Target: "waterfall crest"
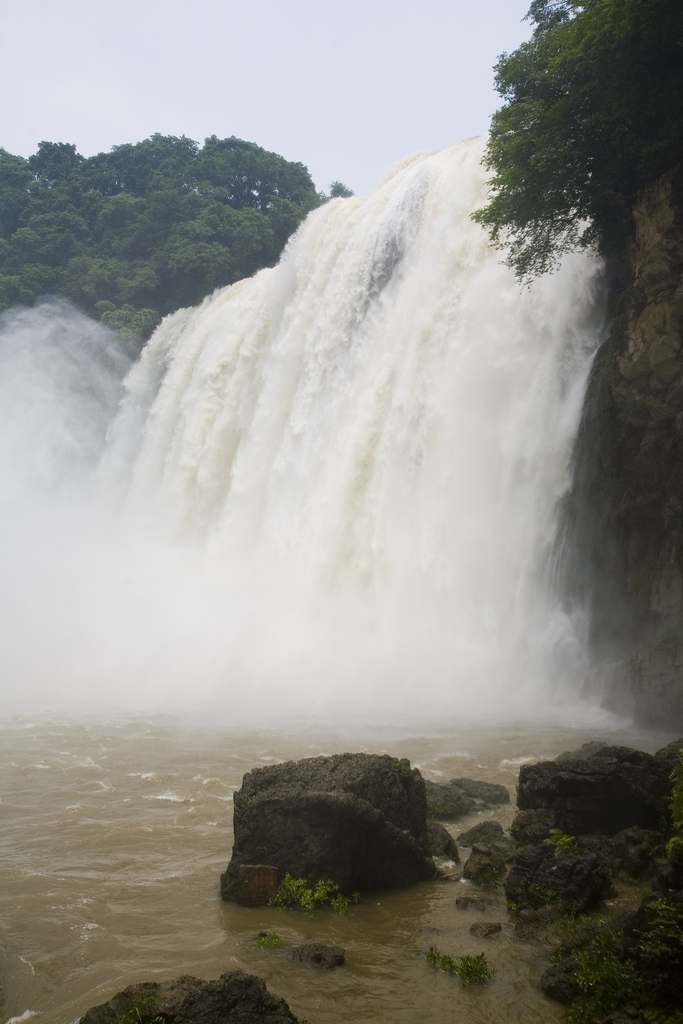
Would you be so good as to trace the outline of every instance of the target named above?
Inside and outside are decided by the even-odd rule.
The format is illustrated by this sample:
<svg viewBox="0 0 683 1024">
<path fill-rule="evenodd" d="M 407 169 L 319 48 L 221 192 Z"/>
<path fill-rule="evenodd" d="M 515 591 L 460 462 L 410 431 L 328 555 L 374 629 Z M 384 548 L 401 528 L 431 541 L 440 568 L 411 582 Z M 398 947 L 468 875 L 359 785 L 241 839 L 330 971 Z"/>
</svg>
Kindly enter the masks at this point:
<svg viewBox="0 0 683 1024">
<path fill-rule="evenodd" d="M 307 711 L 377 714 L 380 707 L 410 718 L 420 705 L 436 715 L 530 713 L 575 690 L 582 670 L 576 629 L 545 585 L 560 499 L 570 483 L 570 459 L 588 373 L 600 334 L 598 267 L 589 257 L 570 257 L 558 272 L 523 290 L 469 215 L 486 200 L 485 173 L 480 164 L 485 139 L 473 139 L 442 153 L 418 153 L 389 172 L 369 197 L 333 200 L 310 215 L 289 244 L 279 265 L 213 294 L 199 308 L 175 312 L 157 329 L 125 382 L 126 393 L 97 476 L 101 492 L 116 496 L 129 527 L 162 538 L 209 565 L 211 610 L 198 628 L 201 641 L 182 663 L 210 678 L 212 691 L 232 694 L 233 708 L 257 709 L 287 690 Z M 182 619 L 199 592 L 188 588 L 169 620 Z"/>
</svg>

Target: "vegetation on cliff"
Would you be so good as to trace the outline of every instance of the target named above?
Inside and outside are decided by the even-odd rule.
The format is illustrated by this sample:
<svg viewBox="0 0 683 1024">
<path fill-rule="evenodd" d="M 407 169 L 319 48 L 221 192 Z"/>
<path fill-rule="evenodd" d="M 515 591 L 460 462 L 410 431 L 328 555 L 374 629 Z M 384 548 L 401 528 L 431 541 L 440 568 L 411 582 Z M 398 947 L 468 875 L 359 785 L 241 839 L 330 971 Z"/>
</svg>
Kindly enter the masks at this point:
<svg viewBox="0 0 683 1024">
<path fill-rule="evenodd" d="M 307 213 L 327 198 L 352 194 L 339 182 L 333 182 L 329 197 L 318 194 L 306 167 L 240 139 L 209 137 L 201 148 L 190 138 L 155 135 L 140 143 L 114 146 L 110 152 L 84 159 L 72 144 L 43 142 L 28 160 L 0 149 L 0 310 L 16 304 L 30 304 L 43 293 L 65 296 L 88 313 L 126 333 L 148 334 L 165 313 L 197 302 L 216 288 L 231 283 L 275 263 L 288 239 Z"/>
<path fill-rule="evenodd" d="M 637 196 L 648 183 L 683 162 L 683 4 L 674 0 L 534 0 L 527 16 L 535 25 L 533 38 L 511 54 L 503 54 L 496 66 L 496 88 L 507 103 L 494 115 L 485 163 L 493 172 L 490 204 L 475 214 L 475 219 L 490 230 L 494 244 L 508 246 L 507 262 L 522 279 L 550 270 L 567 250 L 589 247 L 608 255 L 621 254 L 634 229 L 632 209 Z"/>
</svg>

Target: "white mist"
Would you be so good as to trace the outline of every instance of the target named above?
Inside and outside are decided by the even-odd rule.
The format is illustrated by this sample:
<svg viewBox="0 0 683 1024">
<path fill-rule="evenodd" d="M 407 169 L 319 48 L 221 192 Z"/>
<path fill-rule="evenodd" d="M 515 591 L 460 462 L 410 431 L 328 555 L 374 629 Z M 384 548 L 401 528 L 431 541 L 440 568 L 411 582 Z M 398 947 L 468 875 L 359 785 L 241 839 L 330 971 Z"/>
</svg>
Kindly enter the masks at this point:
<svg viewBox="0 0 683 1024">
<path fill-rule="evenodd" d="M 6 577 L 2 636 L 6 707 L 60 702 L 209 710 L 221 722 L 358 721 L 446 721 L 458 718 L 582 717 L 576 702 L 585 671 L 581 637 L 546 584 L 560 500 L 570 484 L 570 460 L 590 365 L 601 335 L 598 268 L 587 256 L 566 259 L 560 271 L 523 290 L 469 216 L 486 198 L 480 138 L 438 154 L 418 154 L 397 166 L 367 199 L 335 200 L 311 215 L 289 245 L 279 265 L 211 296 L 197 310 L 182 310 L 163 321 L 125 381 L 126 394 L 97 470 L 73 487 L 18 488 L 28 498 L 5 504 L 2 528 Z M 3 476 L 17 477 L 17 450 L 31 460 L 15 416 L 5 430 L 13 439 Z M 75 398 L 67 388 L 59 423 L 70 423 Z"/>
</svg>

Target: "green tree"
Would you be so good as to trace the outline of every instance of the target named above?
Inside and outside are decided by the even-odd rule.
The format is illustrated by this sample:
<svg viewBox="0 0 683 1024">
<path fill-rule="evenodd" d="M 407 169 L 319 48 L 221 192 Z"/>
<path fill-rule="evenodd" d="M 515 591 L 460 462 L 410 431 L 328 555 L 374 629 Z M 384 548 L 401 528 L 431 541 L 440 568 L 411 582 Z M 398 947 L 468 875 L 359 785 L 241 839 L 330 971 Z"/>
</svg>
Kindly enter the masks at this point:
<svg viewBox="0 0 683 1024">
<path fill-rule="evenodd" d="M 71 144 L 41 141 L 38 148 L 38 152 L 29 158 L 28 163 L 30 169 L 38 180 L 51 184 L 65 178 L 77 167 L 83 162 L 83 157 L 77 153 L 75 145 Z"/>
<path fill-rule="evenodd" d="M 673 0 L 534 0 L 527 16 L 535 25 L 533 38 L 510 55 L 503 54 L 495 68 L 497 90 L 507 103 L 494 116 L 485 161 L 494 174 L 490 181 L 491 197 L 487 206 L 475 213 L 474 219 L 489 229 L 493 243 L 508 246 L 507 262 L 522 279 L 550 270 L 565 252 L 578 248 L 594 248 L 607 255 L 622 254 L 633 231 L 632 208 L 637 195 L 649 181 L 681 165 L 683 158 L 683 3 Z"/>
<path fill-rule="evenodd" d="M 28 161 L 0 149 L 0 310 L 17 303 L 30 303 L 46 292 L 68 297 L 85 311 L 118 328 L 123 337 L 147 336 L 162 316 L 183 305 L 195 304 L 217 287 L 234 282 L 276 262 L 289 237 L 309 211 L 322 202 L 305 167 L 243 140 L 208 138 L 202 148 L 190 138 L 156 134 L 140 143 L 114 146 L 111 151 L 84 160 L 73 144 L 42 142 Z"/>
<path fill-rule="evenodd" d="M 354 195 L 353 191 L 351 190 L 340 181 L 333 181 L 330 186 L 329 195 L 330 198 L 347 198 Z"/>
<path fill-rule="evenodd" d="M 20 157 L 15 157 L 0 147 L 0 238 L 10 236 L 16 229 L 20 216 L 30 200 L 28 186 L 32 178 L 32 174 L 27 161 Z"/>
</svg>

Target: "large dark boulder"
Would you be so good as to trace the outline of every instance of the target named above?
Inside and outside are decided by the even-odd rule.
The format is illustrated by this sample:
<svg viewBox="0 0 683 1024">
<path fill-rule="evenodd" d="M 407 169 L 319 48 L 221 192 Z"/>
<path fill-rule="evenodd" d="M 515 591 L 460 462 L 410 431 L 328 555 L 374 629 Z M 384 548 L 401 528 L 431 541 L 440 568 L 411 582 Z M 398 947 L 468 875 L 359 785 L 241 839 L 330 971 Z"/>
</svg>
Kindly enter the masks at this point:
<svg viewBox="0 0 683 1024">
<path fill-rule="evenodd" d="M 159 1017 L 174 1024 L 256 1024 L 299 1024 L 285 1001 L 270 994 L 261 978 L 238 971 L 228 971 L 215 981 L 206 981 L 189 976 L 183 976 L 171 981 L 158 983 L 142 983 L 129 986 L 105 1003 L 92 1008 L 81 1018 L 80 1024 L 107 1024 L 129 1012 L 141 1024 L 147 1024 Z"/>
<path fill-rule="evenodd" d="M 656 830 L 667 813 L 668 801 L 671 791 L 670 769 L 667 759 L 626 747 L 608 746 L 586 759 L 522 765 L 519 778 L 518 806 L 522 810 L 547 810 L 553 812 L 553 826 L 569 834 L 576 835 L 592 832 L 611 835 L 635 825 L 645 829 Z"/>
<path fill-rule="evenodd" d="M 425 787 L 419 771 L 410 768 L 409 763 L 384 755 L 348 754 L 320 757 L 253 770 L 244 776 L 241 789 L 234 794 L 234 848 L 228 868 L 221 878 L 221 893 L 224 899 L 237 899 L 239 868 L 246 864 L 268 864 L 277 867 L 279 882 L 287 873 L 296 878 L 305 878 L 310 886 L 325 878 L 336 882 L 344 894 L 382 887 L 404 887 L 436 876 L 436 869 L 428 851 Z"/>
<path fill-rule="evenodd" d="M 602 899 L 615 893 L 607 870 L 594 853 L 579 855 L 565 854 L 556 857 L 551 846 L 542 845 L 537 847 L 526 847 L 515 853 L 514 862 L 505 883 L 505 896 L 520 909 L 538 909 L 547 905 L 557 905 L 563 912 L 580 913 L 595 908 Z"/>
</svg>

